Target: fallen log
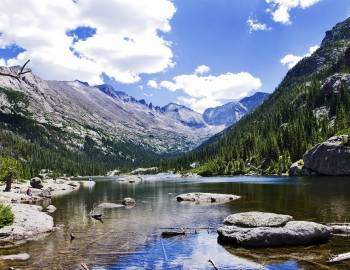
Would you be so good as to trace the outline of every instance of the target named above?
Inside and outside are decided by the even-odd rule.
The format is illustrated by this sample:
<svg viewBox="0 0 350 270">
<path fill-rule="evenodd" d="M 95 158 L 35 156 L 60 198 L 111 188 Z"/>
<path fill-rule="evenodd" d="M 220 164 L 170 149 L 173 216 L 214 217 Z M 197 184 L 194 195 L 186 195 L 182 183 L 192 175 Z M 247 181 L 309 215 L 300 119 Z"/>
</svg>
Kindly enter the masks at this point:
<svg viewBox="0 0 350 270">
<path fill-rule="evenodd" d="M 346 253 L 345 253 L 333 256 L 328 260 L 329 263 L 340 262 L 340 261 L 349 260 L 350 258 L 350 252 Z"/>
<path fill-rule="evenodd" d="M 186 234 L 185 231 L 181 230 L 182 231 L 163 231 L 161 234 L 162 237 L 167 238 L 176 236 L 180 235 L 184 235 Z"/>
</svg>

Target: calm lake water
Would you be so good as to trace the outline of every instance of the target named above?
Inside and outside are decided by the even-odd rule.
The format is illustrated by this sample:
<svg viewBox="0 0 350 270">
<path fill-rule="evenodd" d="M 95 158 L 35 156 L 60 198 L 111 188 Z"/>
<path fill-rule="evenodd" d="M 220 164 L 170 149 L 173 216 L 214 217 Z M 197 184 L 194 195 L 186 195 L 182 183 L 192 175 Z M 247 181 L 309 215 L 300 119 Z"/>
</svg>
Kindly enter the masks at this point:
<svg viewBox="0 0 350 270">
<path fill-rule="evenodd" d="M 160 181 L 147 181 L 137 184 L 122 183 L 115 180 L 98 180 L 94 188 L 82 187 L 79 191 L 51 200 L 58 209 L 53 215 L 55 223 L 64 225 L 63 228 L 37 241 L 33 241 L 16 248 L 0 249 L 0 254 L 27 252 L 32 256 L 29 261 L 0 264 L 0 270 L 11 266 L 22 269 L 80 269 L 79 264 L 84 263 L 94 270 L 111 269 L 214 269 L 208 260 L 213 260 L 219 269 L 284 269 L 350 269 L 350 261 L 328 266 L 326 262 L 330 255 L 350 251 L 350 237 L 335 237 L 327 244 L 289 248 L 253 249 L 235 248 L 218 244 L 216 229 L 227 215 L 244 211 L 267 211 L 292 215 L 296 220 L 308 220 L 318 222 L 339 222 L 350 221 L 350 178 L 319 177 L 315 178 L 265 177 L 245 177 L 241 176 Z M 201 204 L 179 203 L 175 200 L 175 195 L 187 192 L 205 192 L 228 193 L 240 195 L 242 199 L 225 204 Z M 102 202 L 119 202 L 125 197 L 134 197 L 138 205 L 130 209 L 122 208 L 104 210 L 104 223 L 88 218 L 89 211 Z M 196 230 L 184 236 L 162 239 L 159 234 L 165 227 L 206 227 L 210 229 Z M 76 239 L 70 242 L 70 232 L 75 233 Z"/>
</svg>

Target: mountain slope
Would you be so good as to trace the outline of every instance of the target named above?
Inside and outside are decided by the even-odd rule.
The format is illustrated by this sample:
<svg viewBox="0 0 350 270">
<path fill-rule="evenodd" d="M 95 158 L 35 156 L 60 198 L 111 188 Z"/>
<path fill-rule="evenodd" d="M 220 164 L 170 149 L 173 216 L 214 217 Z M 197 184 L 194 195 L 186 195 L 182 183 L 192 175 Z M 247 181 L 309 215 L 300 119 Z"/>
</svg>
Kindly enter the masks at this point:
<svg viewBox="0 0 350 270">
<path fill-rule="evenodd" d="M 170 103 L 165 106 L 161 108 L 161 110 L 164 114 L 169 116 L 170 117 L 179 121 L 185 125 L 195 128 L 201 128 L 207 126 L 207 125 L 204 120 L 202 115 L 182 105 L 179 105 L 174 103 Z"/>
<path fill-rule="evenodd" d="M 209 108 L 204 111 L 203 115 L 204 121 L 210 125 L 224 125 L 227 127 L 232 125 L 239 121 L 243 116 L 252 111 L 260 105 L 269 95 L 268 93 L 258 92 L 253 95 L 244 98 L 239 101 L 235 101 L 224 104 L 224 105 L 213 108 Z"/>
<path fill-rule="evenodd" d="M 68 170 L 64 166 L 55 161 L 50 161 L 45 151 L 50 150 L 57 160 L 64 156 L 69 160 L 76 159 L 76 167 L 88 167 L 87 171 L 80 170 L 79 173 L 89 173 L 91 169 L 99 173 L 108 168 L 124 166 L 137 166 L 164 154 L 180 152 L 190 150 L 218 131 L 206 125 L 199 126 L 195 128 L 185 123 L 181 119 L 177 120 L 163 112 L 159 107 L 154 107 L 142 100 L 137 100 L 123 92 L 117 91 L 106 85 L 94 87 L 79 81 L 64 82 L 60 81 L 47 81 L 40 78 L 31 73 L 26 73 L 20 81 L 9 77 L 0 76 L 0 125 L 3 135 L 0 139 L 1 146 L 11 155 L 16 156 L 33 165 L 34 159 L 33 153 L 27 151 L 30 144 L 38 149 L 38 155 L 42 155 L 42 166 L 47 166 L 52 169 Z M 0 67 L 1 72 L 16 74 L 20 67 Z M 14 151 L 12 140 L 21 141 L 22 147 L 20 151 Z M 69 171 L 75 171 L 70 162 Z M 85 165 L 78 166 L 80 160 Z M 40 169 L 38 163 L 35 168 Z"/>
<path fill-rule="evenodd" d="M 286 172 L 293 161 L 300 159 L 306 150 L 316 143 L 323 141 L 337 133 L 349 132 L 350 122 L 350 74 L 350 18 L 336 25 L 332 30 L 327 32 L 320 48 L 311 56 L 303 59 L 292 69 L 288 73 L 276 90 L 258 109 L 244 117 L 234 126 L 225 130 L 221 135 L 188 154 L 176 160 L 164 161 L 163 167 L 175 167 L 185 169 L 190 169 L 189 165 L 196 161 L 202 165 L 195 170 L 203 175 L 222 174 L 261 173 L 266 174 Z"/>
</svg>

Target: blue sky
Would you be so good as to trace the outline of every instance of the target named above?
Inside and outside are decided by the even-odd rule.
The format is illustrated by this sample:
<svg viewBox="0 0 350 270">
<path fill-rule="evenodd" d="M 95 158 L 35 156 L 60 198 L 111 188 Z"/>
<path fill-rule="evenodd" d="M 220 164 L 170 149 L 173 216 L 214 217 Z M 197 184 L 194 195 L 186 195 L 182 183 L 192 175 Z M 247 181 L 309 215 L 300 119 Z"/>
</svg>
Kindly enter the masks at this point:
<svg viewBox="0 0 350 270">
<path fill-rule="evenodd" d="M 33 70 L 38 71 L 39 75 L 51 79 L 68 79 L 75 75 L 73 66 L 80 66 L 75 79 L 88 80 L 94 84 L 96 76 L 89 73 L 89 59 L 101 55 L 101 59 L 107 58 L 96 68 L 96 73 L 117 74 L 113 80 L 104 75 L 104 80 L 117 88 L 139 99 L 143 99 L 156 105 L 164 105 L 170 102 L 177 102 L 185 104 L 199 111 L 206 107 L 218 105 L 257 91 L 272 92 L 288 70 L 288 64 L 282 65 L 280 60 L 291 54 L 293 59 L 307 55 L 310 47 L 320 44 L 325 32 L 350 15 L 350 2 L 346 0 L 226 0 L 173 0 L 172 4 L 176 11 L 169 5 L 157 10 L 151 19 L 160 18 L 171 27 L 171 30 L 159 25 L 154 26 L 155 34 L 142 40 L 141 46 L 145 51 L 138 49 L 137 53 L 126 51 L 122 58 L 118 55 L 109 63 L 108 55 L 115 55 L 111 43 L 108 54 L 104 55 L 107 49 L 98 47 L 101 41 L 108 41 L 108 28 L 102 25 L 99 17 L 89 17 L 89 21 L 95 20 L 95 25 L 78 22 L 71 25 L 67 24 L 65 34 L 72 38 L 70 49 L 77 56 L 86 58 L 84 63 L 71 61 L 72 66 L 68 66 L 67 61 L 61 63 L 55 59 L 48 63 L 31 53 L 34 49 L 41 50 L 40 41 L 47 36 L 37 36 L 38 43 L 37 47 L 20 36 L 5 32 L 0 19 L 0 47 L 0 57 L 5 61 L 15 57 L 5 64 L 18 63 L 33 55 L 34 59 Z M 125 42 L 134 43 L 131 37 L 136 36 L 134 29 L 143 23 L 141 19 L 129 22 L 133 27 L 129 36 L 127 26 L 122 28 Z M 118 16 L 113 16 L 113 10 L 109 13 L 105 10 L 91 7 L 92 12 L 101 13 L 106 17 L 110 16 L 110 31 L 113 32 L 116 26 L 111 23 L 118 20 Z M 95 35 L 103 33 L 101 29 L 106 32 L 104 38 L 89 47 L 84 42 Z M 250 18 L 266 30 L 251 31 L 247 22 Z M 127 16 L 130 10 L 116 0 L 116 4 L 123 13 L 119 17 Z M 280 8 L 288 7 L 288 22 L 285 14 L 272 13 Z M 211 68 L 198 73 L 193 72 L 200 64 Z M 79 14 L 79 19 L 83 20 L 92 15 L 88 12 Z M 156 43 L 160 37 L 167 42 L 160 45 Z M 77 28 L 80 23 L 88 26 L 85 28 Z M 300 1 L 300 5 L 292 6 L 292 2 Z M 68 69 L 66 74 L 57 69 Z M 44 70 L 40 70 L 40 66 L 48 65 Z M 159 4 L 168 0 L 157 0 Z M 143 58 L 135 60 L 141 53 Z M 154 42 L 146 43 L 154 37 Z M 140 13 L 140 17 L 149 15 Z M 303 3 L 313 2 L 307 6 Z M 144 57 L 153 53 L 152 57 Z M 1 14 L 8 11 L 0 10 Z M 107 70 L 102 70 L 105 64 Z M 155 59 L 154 66 L 151 59 Z M 162 13 L 167 10 L 166 16 Z M 78 6 L 82 9 L 87 7 Z M 132 68 L 132 72 L 127 72 Z"/>
</svg>

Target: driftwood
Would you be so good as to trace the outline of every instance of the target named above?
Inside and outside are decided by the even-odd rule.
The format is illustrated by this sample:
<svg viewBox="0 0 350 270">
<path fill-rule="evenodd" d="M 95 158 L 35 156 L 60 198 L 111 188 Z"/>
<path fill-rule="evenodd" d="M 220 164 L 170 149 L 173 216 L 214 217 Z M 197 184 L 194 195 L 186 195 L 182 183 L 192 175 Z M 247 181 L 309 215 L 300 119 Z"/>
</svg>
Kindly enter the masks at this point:
<svg viewBox="0 0 350 270">
<path fill-rule="evenodd" d="M 176 236 L 180 235 L 184 235 L 186 234 L 185 231 L 181 230 L 177 230 L 175 231 L 163 231 L 161 234 L 162 237 L 167 238 Z"/>
<path fill-rule="evenodd" d="M 212 264 L 212 265 L 215 270 L 219 270 L 219 268 L 217 267 L 212 259 L 209 259 L 208 262 Z"/>
<path fill-rule="evenodd" d="M 17 80 L 19 81 L 17 82 L 20 82 L 21 76 L 27 73 L 31 72 L 31 70 L 24 71 L 24 70 L 26 66 L 30 61 L 31 60 L 27 60 L 23 66 L 22 66 L 20 70 L 17 74 L 13 74 L 0 72 L 0 76 L 4 76 L 11 77 Z"/>
<path fill-rule="evenodd" d="M 89 270 L 89 269 L 86 264 L 82 263 L 81 266 L 82 269 L 85 270 Z"/>
<path fill-rule="evenodd" d="M 340 261 L 349 260 L 350 258 L 350 252 L 346 253 L 340 254 L 339 255 L 333 256 L 328 260 L 329 263 L 340 262 Z"/>
</svg>

